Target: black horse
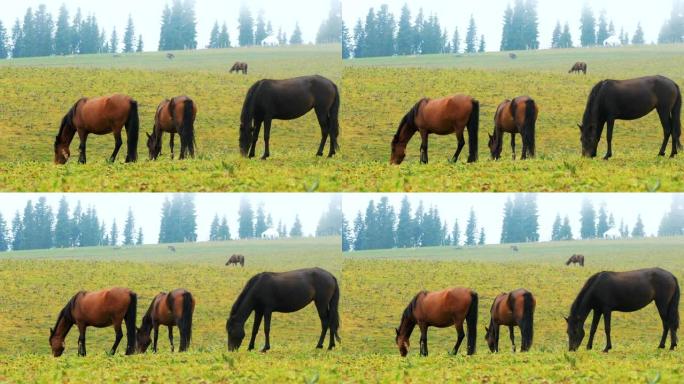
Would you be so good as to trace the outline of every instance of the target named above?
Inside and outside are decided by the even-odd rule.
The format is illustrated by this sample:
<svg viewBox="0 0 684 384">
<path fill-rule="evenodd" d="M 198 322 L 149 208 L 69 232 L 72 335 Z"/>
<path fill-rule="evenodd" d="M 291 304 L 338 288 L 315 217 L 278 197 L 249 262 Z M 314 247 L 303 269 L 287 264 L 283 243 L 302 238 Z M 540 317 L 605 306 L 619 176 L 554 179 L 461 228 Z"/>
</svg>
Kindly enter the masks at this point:
<svg viewBox="0 0 684 384">
<path fill-rule="evenodd" d="M 589 312 L 593 310 L 593 316 L 587 348 L 591 349 L 593 345 L 593 340 L 601 315 L 604 315 L 604 324 L 607 341 L 604 352 L 608 352 L 612 347 L 610 335 L 611 311 L 632 312 L 643 308 L 654 300 L 662 321 L 663 332 L 659 347 L 664 349 L 667 336 L 669 330 L 671 339 L 670 349 L 673 350 L 677 344 L 676 332 L 679 325 L 679 310 L 680 290 L 677 279 L 669 272 L 659 268 L 652 268 L 626 272 L 599 272 L 589 278 L 573 303 L 569 316 L 566 320 L 569 339 L 569 351 L 576 351 L 584 336 L 583 326 Z"/>
<path fill-rule="evenodd" d="M 680 118 L 682 103 L 681 93 L 678 85 L 668 78 L 661 76 L 650 76 L 628 80 L 604 80 L 594 86 L 589 96 L 581 125 L 578 125 L 581 133 L 582 152 L 584 157 L 595 157 L 604 126 L 607 122 L 607 151 L 604 159 L 612 158 L 612 136 L 615 120 L 634 120 L 645 116 L 656 108 L 663 128 L 664 137 L 659 155 L 664 156 L 669 137 L 673 137 L 671 157 L 675 156 L 680 148 L 681 122 Z"/>
<path fill-rule="evenodd" d="M 295 312 L 303 308 L 313 301 L 316 306 L 321 323 L 322 329 L 317 348 L 322 348 L 326 333 L 330 328 L 330 340 L 328 350 L 334 348 L 336 339 L 340 341 L 338 334 L 339 322 L 338 304 L 339 300 L 339 287 L 336 279 L 331 273 L 319 268 L 311 268 L 279 273 L 265 272 L 255 275 L 248 281 L 232 307 L 226 326 L 228 337 L 228 349 L 232 351 L 237 350 L 245 336 L 244 324 L 254 310 L 255 314 L 251 338 L 248 349 L 253 349 L 262 318 L 264 319 L 265 344 L 261 352 L 267 352 L 270 348 L 270 325 L 272 312 L 290 313 Z"/>
<path fill-rule="evenodd" d="M 267 159 L 270 155 L 269 144 L 272 119 L 285 120 L 291 120 L 299 118 L 314 108 L 322 133 L 322 137 L 317 155 L 321 157 L 329 135 L 331 139 L 329 157 L 333 156 L 339 148 L 337 140 L 339 133 L 339 123 L 338 119 L 340 103 L 340 98 L 337 86 L 331 81 L 321 76 L 316 75 L 283 80 L 261 80 L 257 82 L 249 89 L 242 108 L 239 141 L 242 156 L 254 157 L 260 129 L 263 122 L 264 128 L 265 151 L 261 159 Z"/>
</svg>

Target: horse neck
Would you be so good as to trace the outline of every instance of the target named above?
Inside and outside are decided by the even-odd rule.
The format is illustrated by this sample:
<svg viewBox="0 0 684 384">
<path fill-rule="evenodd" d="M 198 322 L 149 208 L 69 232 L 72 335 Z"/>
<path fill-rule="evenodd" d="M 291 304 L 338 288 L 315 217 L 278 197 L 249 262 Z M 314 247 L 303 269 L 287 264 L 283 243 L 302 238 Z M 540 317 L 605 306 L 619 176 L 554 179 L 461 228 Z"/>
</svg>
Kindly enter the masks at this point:
<svg viewBox="0 0 684 384">
<path fill-rule="evenodd" d="M 67 335 L 74 324 L 73 322 L 69 320 L 66 316 L 60 316 L 60 319 L 59 319 L 55 328 L 54 337 L 59 337 L 63 339 L 66 338 Z"/>
<path fill-rule="evenodd" d="M 409 316 L 403 316 L 400 324 L 399 331 L 399 335 L 404 337 L 406 340 L 410 339 L 412 332 L 416 325 L 416 319 L 411 315 Z"/>
<path fill-rule="evenodd" d="M 593 292 L 591 285 L 584 287 L 575 300 L 572 305 L 570 314 L 571 318 L 575 317 L 580 319 L 582 325 L 587 318 L 589 313 L 592 309 L 590 305 L 590 299 Z"/>
<path fill-rule="evenodd" d="M 239 323 L 244 323 L 252 312 L 254 308 L 253 299 L 252 295 L 253 288 L 250 288 L 241 299 L 237 307 L 234 312 L 231 312 L 231 319 Z"/>
<path fill-rule="evenodd" d="M 60 142 L 63 144 L 70 145 L 76 133 L 76 129 L 73 126 L 72 124 L 68 124 L 63 127 L 60 133 Z"/>
</svg>

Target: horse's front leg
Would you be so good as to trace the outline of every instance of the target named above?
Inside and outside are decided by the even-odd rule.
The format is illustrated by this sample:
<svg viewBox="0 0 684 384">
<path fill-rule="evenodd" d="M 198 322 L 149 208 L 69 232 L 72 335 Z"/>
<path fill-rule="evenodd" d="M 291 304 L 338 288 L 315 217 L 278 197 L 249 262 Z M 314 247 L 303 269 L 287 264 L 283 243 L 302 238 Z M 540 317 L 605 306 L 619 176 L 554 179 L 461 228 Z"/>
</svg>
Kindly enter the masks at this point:
<svg viewBox="0 0 684 384">
<path fill-rule="evenodd" d="M 461 133 L 457 133 L 457 140 L 458 146 L 453 158 L 452 157 L 452 162 L 456 163 L 457 162 L 461 152 L 465 145 L 465 141 L 463 131 L 459 132 Z"/>
<path fill-rule="evenodd" d="M 427 164 L 428 162 L 428 132 L 423 130 L 422 129 L 420 133 L 421 137 L 420 155 L 421 163 L 423 164 Z"/>
<path fill-rule="evenodd" d="M 79 324 L 78 327 L 79 331 L 78 346 L 78 355 L 81 356 L 86 356 L 86 326 L 82 324 Z"/>
<path fill-rule="evenodd" d="M 420 340 L 420 355 L 423 356 L 428 356 L 427 334 L 428 325 L 424 324 L 419 324 L 420 329 L 421 333 Z"/>
<path fill-rule="evenodd" d="M 159 332 L 159 324 L 153 324 L 153 352 L 156 353 L 157 353 L 158 336 Z"/>
<path fill-rule="evenodd" d="M 115 332 L 115 341 L 111 349 L 110 354 L 113 355 L 115 354 L 117 349 L 120 342 L 123 337 L 123 334 L 121 325 L 121 321 L 119 319 L 118 324 L 116 321 L 114 326 Z"/>
<path fill-rule="evenodd" d="M 590 350 L 593 348 L 593 342 L 594 338 L 598 325 L 601 316 L 601 312 L 594 310 L 592 322 L 590 329 L 590 332 L 588 341 L 587 345 L 587 349 Z"/>
<path fill-rule="evenodd" d="M 267 118 L 264 122 L 264 135 L 265 151 L 261 159 L 264 160 L 268 159 L 270 156 L 270 148 L 269 144 L 270 138 L 270 133 L 272 120 Z"/>
<path fill-rule="evenodd" d="M 258 120 L 255 120 L 255 125 L 254 129 L 252 133 L 252 140 L 251 147 L 249 153 L 249 158 L 251 158 L 255 157 L 256 145 L 258 141 L 260 131 L 261 127 L 262 121 Z"/>
<path fill-rule="evenodd" d="M 250 351 L 254 349 L 256 337 L 257 337 L 258 331 L 262 320 L 263 314 L 261 311 L 255 311 L 255 315 L 253 325 L 252 333 L 249 344 L 248 349 Z"/>
<path fill-rule="evenodd" d="M 79 137 L 80 141 L 79 148 L 79 163 L 82 164 L 86 164 L 86 145 L 88 134 L 88 133 L 79 131 Z"/>
<path fill-rule="evenodd" d="M 455 345 L 453 350 L 453 354 L 456 355 L 461 346 L 462 342 L 465 337 L 465 333 L 463 327 L 463 322 L 459 322 L 461 323 L 457 323 L 457 341 Z"/>
<path fill-rule="evenodd" d="M 605 157 L 604 155 L 604 160 L 609 160 L 612 156 L 612 137 L 614 125 L 614 120 L 608 120 L 607 123 L 607 151 Z"/>
<path fill-rule="evenodd" d="M 121 132 L 120 130 L 118 131 L 114 131 L 113 133 L 115 140 L 115 147 L 109 161 L 113 163 L 115 161 L 119 151 L 122 145 L 122 141 Z"/>
</svg>

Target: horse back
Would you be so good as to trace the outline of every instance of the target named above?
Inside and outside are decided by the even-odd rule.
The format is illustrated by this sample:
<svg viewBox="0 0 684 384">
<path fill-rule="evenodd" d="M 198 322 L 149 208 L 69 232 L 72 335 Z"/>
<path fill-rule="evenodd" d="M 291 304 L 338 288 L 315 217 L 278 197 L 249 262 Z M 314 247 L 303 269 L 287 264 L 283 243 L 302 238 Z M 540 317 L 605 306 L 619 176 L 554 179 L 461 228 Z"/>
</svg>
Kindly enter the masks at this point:
<svg viewBox="0 0 684 384">
<path fill-rule="evenodd" d="M 511 100 L 505 100 L 498 106 L 495 115 L 495 126 L 501 129 L 506 132 L 517 132 L 517 129 L 515 125 L 515 122 L 511 108 L 512 103 Z"/>
<path fill-rule="evenodd" d="M 128 96 L 120 94 L 116 94 L 111 96 L 92 98 L 86 100 L 78 107 L 74 121 L 76 127 L 87 129 L 90 133 L 101 134 L 108 133 L 116 127 L 120 127 L 124 125 L 128 119 L 133 99 Z"/>
<path fill-rule="evenodd" d="M 427 100 L 420 109 L 416 121 L 416 125 L 437 134 L 449 134 L 455 131 L 464 129 L 468 122 L 473 109 L 473 97 L 460 94 L 449 97 Z"/>
<path fill-rule="evenodd" d="M 126 288 L 117 288 L 110 289 L 93 292 L 87 292 L 80 296 L 76 302 L 74 310 L 74 317 L 76 321 L 90 326 L 101 327 L 111 326 L 113 321 L 122 320 L 130 304 L 132 291 Z"/>
<path fill-rule="evenodd" d="M 467 288 L 457 287 L 435 292 L 429 292 L 424 294 L 419 300 L 414 311 L 414 315 L 418 321 L 422 321 L 437 327 L 446 327 L 451 325 L 455 322 L 462 322 L 466 316 L 472 300 L 472 291 Z"/>
</svg>

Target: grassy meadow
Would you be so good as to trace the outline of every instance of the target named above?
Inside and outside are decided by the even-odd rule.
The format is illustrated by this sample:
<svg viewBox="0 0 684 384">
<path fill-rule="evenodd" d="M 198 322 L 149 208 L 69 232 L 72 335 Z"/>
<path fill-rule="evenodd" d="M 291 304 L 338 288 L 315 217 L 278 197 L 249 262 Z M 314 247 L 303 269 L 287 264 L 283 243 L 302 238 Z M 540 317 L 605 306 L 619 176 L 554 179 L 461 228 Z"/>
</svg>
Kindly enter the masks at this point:
<svg viewBox="0 0 684 384">
<path fill-rule="evenodd" d="M 662 140 L 662 129 L 655 112 L 640 120 L 629 122 L 617 121 L 613 138 L 613 158 L 607 162 L 600 160 L 605 152 L 605 136 L 599 145 L 599 158 L 583 160 L 578 128 L 590 89 L 599 81 L 606 78 L 619 79 L 659 74 L 667 76 L 680 84 L 684 83 L 684 69 L 681 64 L 684 45 L 572 49 L 517 52 L 518 59 L 510 59 L 507 52 L 469 55 L 429 55 L 414 57 L 372 58 L 346 61 L 343 74 L 342 143 L 346 154 L 353 153 L 354 158 L 344 162 L 341 172 L 345 189 L 365 191 L 620 191 L 682 191 L 684 180 L 681 175 L 682 159 L 659 158 L 657 154 Z M 429 144 L 430 164 L 422 167 L 419 162 L 420 138 L 415 136 L 408 147 L 406 161 L 399 167 L 389 166 L 390 143 L 404 114 L 422 97 L 436 98 L 457 93 L 470 94 L 480 101 L 479 163 L 466 165 L 467 147 L 458 164 L 448 163 L 457 146 L 455 135 L 443 137 L 431 135 Z M 493 132 L 493 116 L 499 102 L 519 95 L 531 95 L 539 105 L 540 113 L 537 125 L 537 159 L 523 162 L 511 160 L 510 135 L 505 136 L 501 161 L 491 161 L 487 145 L 488 133 Z M 587 76 L 567 73 L 575 61 L 586 61 L 589 68 Z M 516 149 L 519 158 L 523 142 L 518 134 Z"/>
<path fill-rule="evenodd" d="M 339 190 L 336 180 L 337 160 L 318 159 L 315 155 L 320 139 L 320 129 L 314 115 L 310 114 L 299 120 L 274 123 L 271 139 L 272 158 L 267 162 L 243 159 L 239 154 L 238 140 L 239 118 L 246 91 L 256 81 L 263 78 L 285 78 L 318 73 L 340 83 L 342 63 L 339 58 L 339 45 L 268 48 L 248 48 L 175 52 L 176 58 L 170 61 L 163 52 L 123 55 L 93 55 L 5 60 L 0 63 L 0 87 L 5 90 L 0 100 L 0 129 L 3 133 L 5 145 L 0 148 L 0 191 L 280 191 Z M 141 125 L 138 164 L 124 165 L 125 146 L 115 164 L 106 162 L 114 147 L 113 136 L 89 136 L 87 149 L 89 162 L 85 167 L 77 165 L 78 139 L 72 143 L 72 158 L 66 166 L 53 166 L 53 143 L 62 117 L 79 97 L 106 95 L 119 92 L 131 95 L 139 102 Z M 196 159 L 182 162 L 170 160 L 169 139 L 165 134 L 162 156 L 159 161 L 149 162 L 144 132 L 151 132 L 156 108 L 162 99 L 183 94 L 193 97 L 198 106 Z M 249 62 L 251 68 L 248 75 L 229 74 L 229 69 L 236 60 Z M 176 138 L 176 152 L 181 149 Z"/>
</svg>

